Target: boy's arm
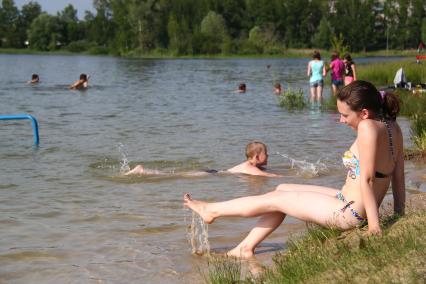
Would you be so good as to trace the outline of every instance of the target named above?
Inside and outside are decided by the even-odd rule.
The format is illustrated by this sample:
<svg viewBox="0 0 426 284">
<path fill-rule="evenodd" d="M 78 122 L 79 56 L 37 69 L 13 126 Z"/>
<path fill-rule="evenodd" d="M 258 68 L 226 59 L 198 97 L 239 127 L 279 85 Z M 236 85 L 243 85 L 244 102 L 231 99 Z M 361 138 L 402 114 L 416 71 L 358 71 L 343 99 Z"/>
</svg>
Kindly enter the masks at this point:
<svg viewBox="0 0 426 284">
<path fill-rule="evenodd" d="M 247 173 L 248 174 L 257 176 L 274 177 L 282 177 L 282 175 L 272 174 L 274 173 L 269 173 L 263 170 L 256 167 L 252 168 L 254 169 L 249 169 Z"/>
</svg>

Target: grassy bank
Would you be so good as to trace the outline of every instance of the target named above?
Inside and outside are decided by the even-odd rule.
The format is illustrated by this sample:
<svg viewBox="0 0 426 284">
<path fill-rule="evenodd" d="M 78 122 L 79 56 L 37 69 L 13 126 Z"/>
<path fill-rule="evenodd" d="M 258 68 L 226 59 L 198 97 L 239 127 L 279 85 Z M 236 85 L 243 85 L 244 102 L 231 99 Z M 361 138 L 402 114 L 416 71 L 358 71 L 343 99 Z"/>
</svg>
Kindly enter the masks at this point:
<svg viewBox="0 0 426 284">
<path fill-rule="evenodd" d="M 400 218 L 394 217 L 388 217 L 382 220 L 383 237 L 368 237 L 365 228 L 355 229 L 351 231 L 342 233 L 332 230 L 317 228 L 310 230 L 308 234 L 301 239 L 290 241 L 288 251 L 282 254 L 277 254 L 274 258 L 274 265 L 256 278 L 250 277 L 242 277 L 240 272 L 239 261 L 233 262 L 229 259 L 217 260 L 210 266 L 210 277 L 205 277 L 206 283 L 358 283 L 423 283 L 426 270 L 426 213 L 424 209 Z"/>
<path fill-rule="evenodd" d="M 426 83 L 426 62 L 424 59 L 421 64 L 416 64 L 414 55 L 408 59 L 388 62 L 384 62 L 369 64 L 357 64 L 357 78 L 363 80 L 369 81 L 378 86 L 394 86 L 393 80 L 398 69 L 402 67 L 406 75 L 407 80 L 413 84 Z"/>
</svg>

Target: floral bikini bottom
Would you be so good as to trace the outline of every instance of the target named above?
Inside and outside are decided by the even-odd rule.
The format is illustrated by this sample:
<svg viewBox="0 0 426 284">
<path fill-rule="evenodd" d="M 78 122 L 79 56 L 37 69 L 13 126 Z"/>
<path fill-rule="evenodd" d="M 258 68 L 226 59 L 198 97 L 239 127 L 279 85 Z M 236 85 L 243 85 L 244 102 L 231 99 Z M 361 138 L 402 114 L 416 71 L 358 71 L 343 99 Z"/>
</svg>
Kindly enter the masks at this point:
<svg viewBox="0 0 426 284">
<path fill-rule="evenodd" d="M 345 206 L 339 211 L 343 212 L 347 209 L 349 209 L 351 213 L 357 220 L 362 222 L 366 221 L 366 218 L 363 218 L 357 211 L 352 208 L 351 209 L 351 205 L 355 202 L 353 201 L 348 202 L 345 198 L 341 192 L 339 192 L 336 196 L 336 198 L 342 201 L 342 202 L 346 203 Z"/>
</svg>

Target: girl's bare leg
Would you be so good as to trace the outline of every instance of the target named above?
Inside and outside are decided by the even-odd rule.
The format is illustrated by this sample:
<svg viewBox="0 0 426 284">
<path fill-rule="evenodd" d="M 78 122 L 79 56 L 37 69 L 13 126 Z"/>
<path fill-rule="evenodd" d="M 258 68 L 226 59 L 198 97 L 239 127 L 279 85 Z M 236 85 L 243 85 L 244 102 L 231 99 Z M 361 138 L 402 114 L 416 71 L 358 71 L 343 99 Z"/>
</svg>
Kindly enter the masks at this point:
<svg viewBox="0 0 426 284">
<path fill-rule="evenodd" d="M 323 89 L 323 87 L 322 86 L 318 86 L 317 88 L 317 92 L 316 97 L 318 101 L 320 101 L 322 97 Z"/>
<path fill-rule="evenodd" d="M 337 86 L 333 84 L 332 85 L 332 91 L 334 96 L 336 96 L 337 92 Z"/>
<path fill-rule="evenodd" d="M 213 203 L 209 203 L 192 200 L 189 195 L 185 195 L 185 205 L 201 215 L 201 216 L 206 223 L 211 223 L 218 217 L 229 216 L 253 217 L 263 215 L 257 225 L 241 243 L 235 248 L 228 253 L 233 256 L 248 257 L 253 255 L 255 247 L 281 224 L 286 214 L 302 220 L 325 226 L 336 226 L 340 228 L 345 229 L 352 227 L 357 224 L 349 210 L 336 214 L 342 207 L 342 202 L 334 197 L 338 190 L 319 186 L 287 185 L 280 185 L 277 190 L 263 195 L 246 197 L 223 202 Z"/>
<path fill-rule="evenodd" d="M 315 100 L 316 94 L 316 89 L 315 87 L 311 87 L 310 90 L 311 97 L 310 97 L 312 104 Z"/>
<path fill-rule="evenodd" d="M 255 248 L 260 243 L 280 225 L 283 221 L 286 215 L 280 212 L 273 212 L 262 215 L 254 228 L 250 232 L 242 242 L 237 246 L 228 252 L 226 255 L 241 258 L 249 258 L 253 257 Z"/>
<path fill-rule="evenodd" d="M 275 212 L 271 213 L 262 215 L 254 228 L 250 232 L 242 242 L 233 249 L 228 252 L 227 255 L 242 258 L 251 258 L 254 254 L 254 249 L 270 234 L 282 223 L 286 215 L 280 212 Z M 327 195 L 334 197 L 340 190 L 335 189 L 321 186 L 307 185 L 293 184 L 282 184 L 277 186 L 276 190 L 285 192 L 292 191 L 304 192 L 304 191 L 321 193 Z"/>
<path fill-rule="evenodd" d="M 295 191 L 283 191 L 277 190 L 262 195 L 245 197 L 235 199 L 223 202 L 212 203 L 208 203 L 191 199 L 190 194 L 185 194 L 184 201 L 184 205 L 199 214 L 206 223 L 211 223 L 218 217 L 232 216 L 247 217 L 254 217 L 273 212 L 281 212 L 305 221 L 310 221 L 322 225 L 328 225 L 328 223 L 333 216 L 333 212 L 342 204 L 340 200 L 330 195 L 318 192 L 306 191 L 301 192 Z"/>
</svg>

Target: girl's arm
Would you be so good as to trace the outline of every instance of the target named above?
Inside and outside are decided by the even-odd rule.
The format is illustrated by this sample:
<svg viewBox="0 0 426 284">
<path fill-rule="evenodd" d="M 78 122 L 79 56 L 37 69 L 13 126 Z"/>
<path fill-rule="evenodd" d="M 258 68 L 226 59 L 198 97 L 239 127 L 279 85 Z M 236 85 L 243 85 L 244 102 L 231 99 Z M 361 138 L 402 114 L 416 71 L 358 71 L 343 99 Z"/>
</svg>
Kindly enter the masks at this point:
<svg viewBox="0 0 426 284">
<path fill-rule="evenodd" d="M 307 76 L 309 77 L 311 74 L 311 60 L 308 64 L 307 69 Z"/>
<path fill-rule="evenodd" d="M 399 150 L 397 154 L 395 166 L 392 177 L 392 189 L 394 200 L 394 213 L 396 214 L 403 215 L 405 212 L 405 186 L 404 163 L 404 159 L 403 150 Z M 403 143 L 402 134 L 398 135 L 398 140 L 399 140 L 397 145 L 402 145 L 398 149 L 403 149 Z M 399 125 L 397 129 L 400 134 L 401 132 Z"/>
<path fill-rule="evenodd" d="M 326 65 L 324 63 L 323 68 L 323 77 L 325 77 L 327 73 Z"/>
<path fill-rule="evenodd" d="M 360 164 L 360 187 L 362 199 L 365 207 L 368 221 L 368 232 L 371 234 L 381 234 L 381 231 L 379 223 L 379 211 L 377 202 L 373 190 L 373 186 L 375 175 L 375 163 L 377 148 L 378 132 L 375 128 L 372 121 L 368 119 L 361 121 L 358 126 L 358 133 L 357 140 Z"/>
<path fill-rule="evenodd" d="M 356 75 L 356 69 L 355 64 L 354 62 L 351 66 L 352 71 L 353 73 L 353 77 L 354 81 L 357 80 Z"/>
</svg>

